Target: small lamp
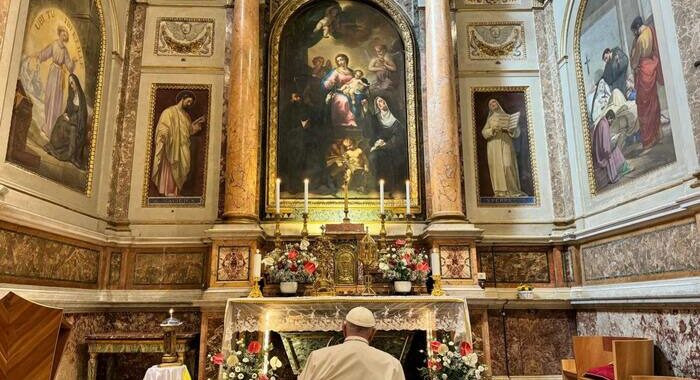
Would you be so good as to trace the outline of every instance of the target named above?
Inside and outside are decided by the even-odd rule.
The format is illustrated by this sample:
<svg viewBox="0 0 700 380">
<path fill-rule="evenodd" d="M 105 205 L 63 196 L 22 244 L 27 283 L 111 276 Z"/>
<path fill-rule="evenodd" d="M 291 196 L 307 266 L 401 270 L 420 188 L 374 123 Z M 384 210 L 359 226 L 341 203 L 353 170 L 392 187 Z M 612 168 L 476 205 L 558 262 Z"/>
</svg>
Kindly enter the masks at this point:
<svg viewBox="0 0 700 380">
<path fill-rule="evenodd" d="M 163 349 L 163 353 L 161 367 L 170 366 L 176 366 L 181 364 L 179 361 L 176 349 L 177 340 L 175 331 L 184 323 L 173 316 L 174 310 L 172 307 L 169 311 L 169 317 L 163 321 L 162 321 L 160 325 L 164 332 Z"/>
</svg>

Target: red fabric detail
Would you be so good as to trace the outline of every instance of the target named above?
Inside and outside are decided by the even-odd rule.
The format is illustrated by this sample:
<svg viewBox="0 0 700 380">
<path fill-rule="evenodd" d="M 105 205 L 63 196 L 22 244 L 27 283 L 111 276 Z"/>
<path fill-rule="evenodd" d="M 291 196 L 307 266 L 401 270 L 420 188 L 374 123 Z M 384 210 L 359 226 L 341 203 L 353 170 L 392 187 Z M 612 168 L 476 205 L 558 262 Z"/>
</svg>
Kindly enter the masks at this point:
<svg viewBox="0 0 700 380">
<path fill-rule="evenodd" d="M 607 365 L 588 369 L 584 375 L 584 377 L 592 379 L 609 380 L 615 380 L 614 370 L 614 366 L 612 363 Z"/>
</svg>

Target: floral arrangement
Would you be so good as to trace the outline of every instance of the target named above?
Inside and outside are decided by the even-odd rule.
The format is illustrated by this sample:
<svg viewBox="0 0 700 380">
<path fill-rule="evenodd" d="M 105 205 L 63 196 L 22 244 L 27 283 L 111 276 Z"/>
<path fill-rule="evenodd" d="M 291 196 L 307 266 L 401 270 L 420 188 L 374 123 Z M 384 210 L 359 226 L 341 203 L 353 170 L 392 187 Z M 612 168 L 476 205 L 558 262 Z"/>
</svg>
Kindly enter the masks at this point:
<svg viewBox="0 0 700 380">
<path fill-rule="evenodd" d="M 310 243 L 305 238 L 299 243 L 293 244 L 289 244 L 283 249 L 275 249 L 268 254 L 262 262 L 267 268 L 267 272 L 273 282 L 292 282 L 309 283 L 314 281 L 318 263 L 316 258 L 308 250 Z"/>
<path fill-rule="evenodd" d="M 264 364 L 265 356 L 270 350 L 263 350 L 259 341 L 252 341 L 245 345 L 245 341 L 241 339 L 236 342 L 237 347 L 235 351 L 230 352 L 226 358 L 222 352 L 213 355 L 209 355 L 210 361 L 214 364 L 221 367 L 222 379 L 249 380 L 277 380 L 276 370 L 282 367 L 282 362 L 275 356 L 269 359 L 267 371 L 263 368 Z"/>
<path fill-rule="evenodd" d="M 516 287 L 517 291 L 532 291 L 534 288 L 534 286 L 526 283 L 527 284 L 521 284 Z"/>
<path fill-rule="evenodd" d="M 458 344 L 452 341 L 441 341 L 435 340 L 430 343 L 430 353 L 427 360 L 426 367 L 419 368 L 419 371 L 425 380 L 454 380 L 458 379 L 463 380 L 477 380 L 482 378 L 482 373 L 487 369 L 484 365 L 478 363 L 478 355 L 474 352 L 470 343 L 464 341 Z"/>
<path fill-rule="evenodd" d="M 379 257 L 379 268 L 385 279 L 397 281 L 424 281 L 430 268 L 427 255 L 424 251 L 415 249 L 407 246 L 405 240 L 397 240 L 384 254 Z"/>
</svg>

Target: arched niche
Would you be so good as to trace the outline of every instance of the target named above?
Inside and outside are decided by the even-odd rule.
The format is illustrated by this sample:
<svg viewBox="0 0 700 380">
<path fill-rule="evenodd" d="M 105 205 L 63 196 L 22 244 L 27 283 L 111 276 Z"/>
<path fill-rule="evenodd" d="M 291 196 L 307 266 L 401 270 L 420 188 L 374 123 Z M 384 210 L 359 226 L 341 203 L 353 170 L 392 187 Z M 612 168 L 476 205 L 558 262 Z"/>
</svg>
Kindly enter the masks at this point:
<svg viewBox="0 0 700 380">
<path fill-rule="evenodd" d="M 410 202 L 413 213 L 421 211 L 420 176 L 416 88 L 416 48 L 411 25 L 403 11 L 390 0 L 360 1 L 330 0 L 292 0 L 281 8 L 274 19 L 269 42 L 269 77 L 266 163 L 265 212 L 273 212 L 275 207 L 275 178 L 282 177 L 282 209 L 300 210 L 303 202 L 303 178 L 309 178 L 310 208 L 314 210 L 343 209 L 342 183 L 348 178 L 349 200 L 354 210 L 378 208 L 379 179 L 385 179 L 386 210 L 405 211 L 405 180 L 410 181 L 411 193 Z M 378 140 L 384 141 L 387 145 L 374 147 Z M 345 156 L 349 164 L 340 163 Z M 392 121 L 398 122 L 391 130 Z M 386 108 L 378 98 L 385 100 Z M 384 137 L 396 138 L 391 142 Z"/>
</svg>

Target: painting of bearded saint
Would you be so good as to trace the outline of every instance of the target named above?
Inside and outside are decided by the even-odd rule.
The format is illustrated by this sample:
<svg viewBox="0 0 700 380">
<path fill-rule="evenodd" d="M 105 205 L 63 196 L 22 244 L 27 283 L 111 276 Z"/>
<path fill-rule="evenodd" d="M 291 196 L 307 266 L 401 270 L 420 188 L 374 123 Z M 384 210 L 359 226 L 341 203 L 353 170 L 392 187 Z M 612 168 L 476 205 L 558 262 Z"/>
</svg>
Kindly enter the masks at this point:
<svg viewBox="0 0 700 380">
<path fill-rule="evenodd" d="M 72 0 L 68 6 L 65 1 L 51 0 L 30 1 L 22 52 L 18 63 L 20 70 L 16 85 L 7 156 L 8 161 L 25 169 L 78 191 L 90 193 L 96 129 L 100 119 L 98 115 L 104 59 L 104 37 L 101 5 L 90 0 Z"/>
<path fill-rule="evenodd" d="M 579 10 L 584 14 L 577 25 L 579 54 L 577 58 L 579 90 L 587 128 L 583 131 L 591 148 L 588 160 L 592 192 L 597 193 L 619 186 L 676 160 L 667 98 L 664 84 L 663 65 L 659 51 L 664 42 L 658 40 L 653 12 L 649 0 L 638 0 L 622 2 L 612 0 L 594 1 L 583 1 Z"/>
<path fill-rule="evenodd" d="M 388 198 L 404 199 L 405 182 L 409 177 L 409 125 L 416 126 L 407 119 L 405 55 L 404 42 L 394 22 L 380 10 L 368 4 L 359 2 L 324 0 L 301 8 L 287 21 L 281 32 L 279 74 L 279 94 L 277 108 L 277 128 L 270 135 L 276 147 L 276 171 L 268 172 L 271 178 L 279 177 L 282 181 L 282 199 L 298 198 L 303 191 L 303 178 L 309 178 L 310 199 L 342 198 L 344 185 L 348 185 L 349 198 L 358 200 L 379 198 L 378 181 L 385 180 L 385 193 Z"/>
</svg>

